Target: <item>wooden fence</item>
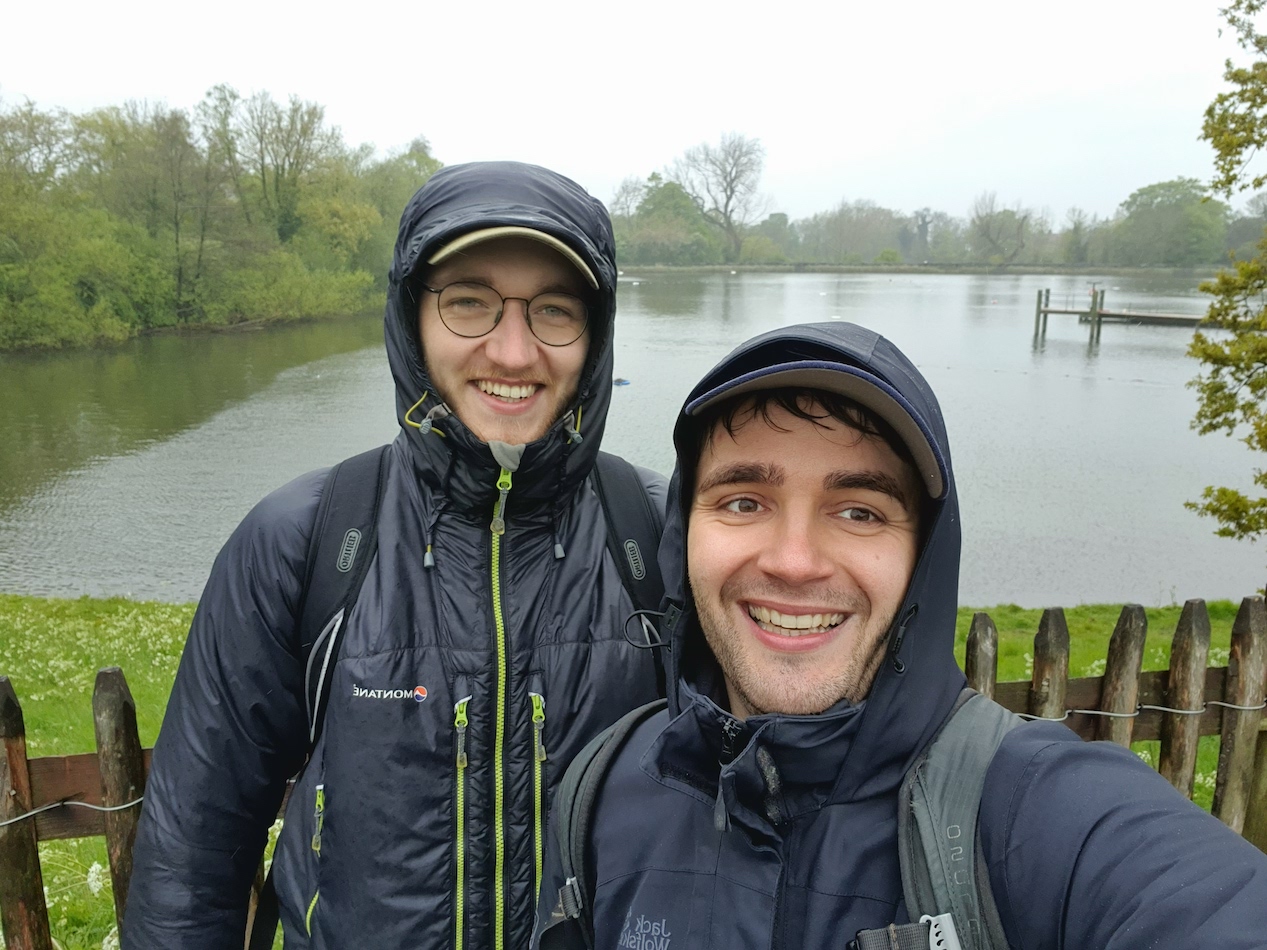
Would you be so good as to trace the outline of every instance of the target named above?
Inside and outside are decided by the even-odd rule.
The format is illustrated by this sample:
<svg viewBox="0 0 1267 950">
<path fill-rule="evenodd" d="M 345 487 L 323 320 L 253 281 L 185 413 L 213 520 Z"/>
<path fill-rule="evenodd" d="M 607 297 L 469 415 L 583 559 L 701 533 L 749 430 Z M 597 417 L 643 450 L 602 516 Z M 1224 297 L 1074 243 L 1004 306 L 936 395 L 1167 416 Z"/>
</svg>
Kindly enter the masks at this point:
<svg viewBox="0 0 1267 950">
<path fill-rule="evenodd" d="M 1062 721 L 1082 737 L 1127 745 L 1137 740 L 1160 739 L 1159 771 L 1186 797 L 1192 796 L 1200 736 L 1221 736 L 1212 813 L 1267 852 L 1267 731 L 1260 731 L 1267 673 L 1267 613 L 1262 596 L 1244 599 L 1234 623 L 1227 667 L 1207 667 L 1211 627 L 1203 600 L 1187 601 L 1173 636 L 1169 671 L 1141 672 L 1147 625 L 1144 610 L 1135 604 L 1124 607 L 1110 641 L 1103 676 L 1068 679 L 1069 635 L 1062 609 L 1045 610 L 1034 641 L 1032 679 L 997 684 L 998 635 L 987 613 L 974 615 L 967 645 L 965 669 L 970 685 L 1021 715 Z M 37 842 L 88 836 L 106 837 L 116 916 L 121 921 L 131 872 L 131 853 L 150 756 L 138 740 L 134 703 L 121 670 L 109 667 L 98 674 L 93 699 L 97 753 L 27 759 L 22 710 L 8 678 L 0 675 L 0 733 L 4 754 L 0 762 L 0 918 L 7 950 L 52 950 Z"/>
</svg>

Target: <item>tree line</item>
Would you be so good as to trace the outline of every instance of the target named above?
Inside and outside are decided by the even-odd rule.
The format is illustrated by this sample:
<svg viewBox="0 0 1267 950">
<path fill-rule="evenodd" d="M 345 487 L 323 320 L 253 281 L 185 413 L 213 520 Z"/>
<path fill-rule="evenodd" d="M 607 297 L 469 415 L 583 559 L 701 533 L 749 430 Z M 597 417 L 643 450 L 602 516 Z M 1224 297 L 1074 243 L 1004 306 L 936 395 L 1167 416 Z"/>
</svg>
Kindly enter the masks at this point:
<svg viewBox="0 0 1267 950">
<path fill-rule="evenodd" d="M 1245 212 L 1236 215 L 1195 178 L 1180 178 L 1141 187 L 1125 198 L 1113 216 L 1102 219 L 1072 208 L 1058 224 L 1045 212 L 1020 204 L 1004 205 L 993 192 L 980 194 L 964 218 L 926 207 L 907 214 L 866 200 L 843 201 L 831 209 L 797 220 L 770 210 L 759 192 L 765 154 L 760 140 L 729 132 L 717 142 L 698 145 L 644 180 L 634 177 L 623 180 L 611 204 L 619 259 L 624 264 L 823 264 L 836 265 L 935 264 L 1205 267 L 1228 261 L 1228 255 L 1250 257 L 1267 223 L 1267 193 L 1252 198 Z"/>
<path fill-rule="evenodd" d="M 422 137 L 398 153 L 378 158 L 369 146 L 351 147 L 325 119 L 322 106 L 293 97 L 281 103 L 264 91 L 247 97 L 221 84 L 190 111 L 136 101 L 83 114 L 0 103 L 0 349 L 73 345 L 120 340 L 149 329 L 190 324 L 227 324 L 359 312 L 379 307 L 400 211 L 417 186 L 440 166 Z"/>
<path fill-rule="evenodd" d="M 319 105 L 293 96 L 283 103 L 264 91 L 247 96 L 220 84 L 190 111 L 137 101 L 80 114 L 0 102 L 0 350 L 112 342 L 155 328 L 197 324 L 223 325 L 371 311 L 379 306 L 400 212 L 416 188 L 441 166 L 423 137 L 387 157 L 346 142 Z M 736 132 L 692 148 L 645 179 L 626 178 L 609 201 L 621 264 L 935 264 L 1137 266 L 1205 266 L 1250 255 L 1267 222 L 1267 196 L 1256 196 L 1241 215 L 1211 197 L 1197 179 L 1181 178 L 1140 188 L 1125 199 L 1115 215 L 1103 220 L 1073 209 L 1058 227 L 1044 212 L 982 194 L 963 218 L 925 207 L 907 214 L 860 199 L 798 220 L 773 210 L 760 191 L 765 155 L 761 141 Z"/>
</svg>

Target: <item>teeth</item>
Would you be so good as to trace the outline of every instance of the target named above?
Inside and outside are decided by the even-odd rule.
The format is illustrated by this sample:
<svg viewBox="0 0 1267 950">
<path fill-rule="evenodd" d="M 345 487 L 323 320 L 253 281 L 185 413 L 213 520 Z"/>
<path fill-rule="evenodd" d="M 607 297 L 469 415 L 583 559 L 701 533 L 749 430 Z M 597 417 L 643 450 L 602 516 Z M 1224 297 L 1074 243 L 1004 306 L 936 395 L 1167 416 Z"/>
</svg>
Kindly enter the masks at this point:
<svg viewBox="0 0 1267 950">
<path fill-rule="evenodd" d="M 526 398 L 532 395 L 538 387 L 534 384 L 510 385 L 484 380 L 479 380 L 477 384 L 481 391 L 505 399 L 516 400 Z"/>
<path fill-rule="evenodd" d="M 749 606 L 748 610 L 751 617 L 764 629 L 770 632 L 793 636 L 797 635 L 801 632 L 812 633 L 823 632 L 844 622 L 845 613 L 785 614 L 763 606 Z"/>
</svg>

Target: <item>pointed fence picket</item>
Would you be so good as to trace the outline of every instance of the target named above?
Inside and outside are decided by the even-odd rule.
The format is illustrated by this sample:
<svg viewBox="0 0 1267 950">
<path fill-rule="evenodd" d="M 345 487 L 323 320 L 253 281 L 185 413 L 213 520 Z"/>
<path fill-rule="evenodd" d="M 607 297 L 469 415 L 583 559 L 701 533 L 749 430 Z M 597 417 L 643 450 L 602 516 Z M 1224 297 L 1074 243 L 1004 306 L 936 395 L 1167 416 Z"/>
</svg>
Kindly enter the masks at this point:
<svg viewBox="0 0 1267 950">
<path fill-rule="evenodd" d="M 1084 739 L 1111 741 L 1127 747 L 1133 741 L 1160 740 L 1159 770 L 1183 795 L 1192 796 L 1200 737 L 1221 737 L 1212 813 L 1261 849 L 1267 852 L 1267 734 L 1263 713 L 1267 684 L 1267 609 L 1261 596 L 1245 598 L 1235 618 L 1227 667 L 1207 667 L 1211 627 L 1203 600 L 1187 601 L 1173 635 L 1169 670 L 1140 672 L 1148 626 L 1141 606 L 1125 605 L 1110 639 L 1103 676 L 1069 679 L 1069 634 L 1062 608 L 1044 611 L 1034 640 L 1033 673 L 1029 681 L 997 683 L 998 632 L 987 613 L 973 616 L 966 647 L 965 672 L 971 687 L 1026 717 L 1061 721 Z M 100 671 L 92 695 L 97 752 L 27 759 L 22 709 L 8 678 L 0 675 L 0 916 L 6 950 L 53 950 L 38 852 L 38 841 L 95 836 L 106 837 L 117 920 L 122 921 L 132 866 L 132 851 L 151 751 L 141 748 L 137 734 L 135 706 L 122 671 L 115 667 Z"/>
</svg>

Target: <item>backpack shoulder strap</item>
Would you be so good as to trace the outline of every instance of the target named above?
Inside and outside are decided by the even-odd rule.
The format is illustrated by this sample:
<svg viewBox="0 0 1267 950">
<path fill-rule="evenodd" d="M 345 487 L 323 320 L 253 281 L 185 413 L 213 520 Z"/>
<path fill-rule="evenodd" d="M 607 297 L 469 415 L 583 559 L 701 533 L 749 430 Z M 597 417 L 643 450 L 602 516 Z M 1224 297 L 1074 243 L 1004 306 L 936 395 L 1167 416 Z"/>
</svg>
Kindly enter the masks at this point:
<svg viewBox="0 0 1267 950">
<path fill-rule="evenodd" d="M 376 550 L 378 518 L 387 471 L 388 444 L 340 462 L 331 470 L 323 487 L 306 556 L 305 578 L 298 611 L 298 631 L 305 673 L 305 701 L 309 725 L 308 748 L 310 754 L 319 738 L 328 698 L 331 669 L 342 640 L 343 620 L 354 604 Z M 261 888 L 247 935 L 247 950 L 271 950 L 279 921 L 279 906 L 271 867 Z"/>
<path fill-rule="evenodd" d="M 594 486 L 602 507 L 607 528 L 607 548 L 619 571 L 623 584 L 637 611 L 659 611 L 664 594 L 664 587 L 658 560 L 658 548 L 664 525 L 664 517 L 651 500 L 647 490 L 633 465 L 622 457 L 599 451 L 594 470 Z M 666 696 L 666 672 L 664 659 L 658 649 L 652 648 L 658 695 Z M 645 614 L 640 617 L 647 647 L 654 647 L 658 640 L 654 626 Z"/>
<path fill-rule="evenodd" d="M 966 950 L 1006 950 L 1007 946 L 980 847 L 977 820 L 986 774 L 1003 737 L 1022 721 L 1013 712 L 966 688 L 937 736 L 907 774 L 899 794 L 899 852 L 906 905 L 911 919 L 951 917 L 960 946 Z"/>
<path fill-rule="evenodd" d="M 356 600 L 377 546 L 377 523 L 386 477 L 389 446 L 385 445 L 342 461 L 331 470 L 322 493 L 307 556 L 306 578 L 299 610 L 299 636 L 305 672 L 305 698 L 309 724 L 308 749 L 314 748 L 321 732 L 327 701 L 332 663 L 337 659 L 345 619 Z"/>
<path fill-rule="evenodd" d="M 638 610 L 658 611 L 664 591 L 657 554 L 664 523 L 663 516 L 652 502 L 642 481 L 633 465 L 621 457 L 600 451 L 594 469 L 594 483 L 608 527 L 608 549 L 617 565 L 626 589 Z"/>
<path fill-rule="evenodd" d="M 559 890 L 558 901 L 540 935 L 540 950 L 590 950 L 594 947 L 593 908 L 594 869 L 587 864 L 588 847 L 597 795 L 612 762 L 630 734 L 650 717 L 667 707 L 666 700 L 660 699 L 630 711 L 588 743 L 572 761 L 558 787 L 552 804 L 556 833 L 555 839 L 563 884 Z"/>
</svg>

